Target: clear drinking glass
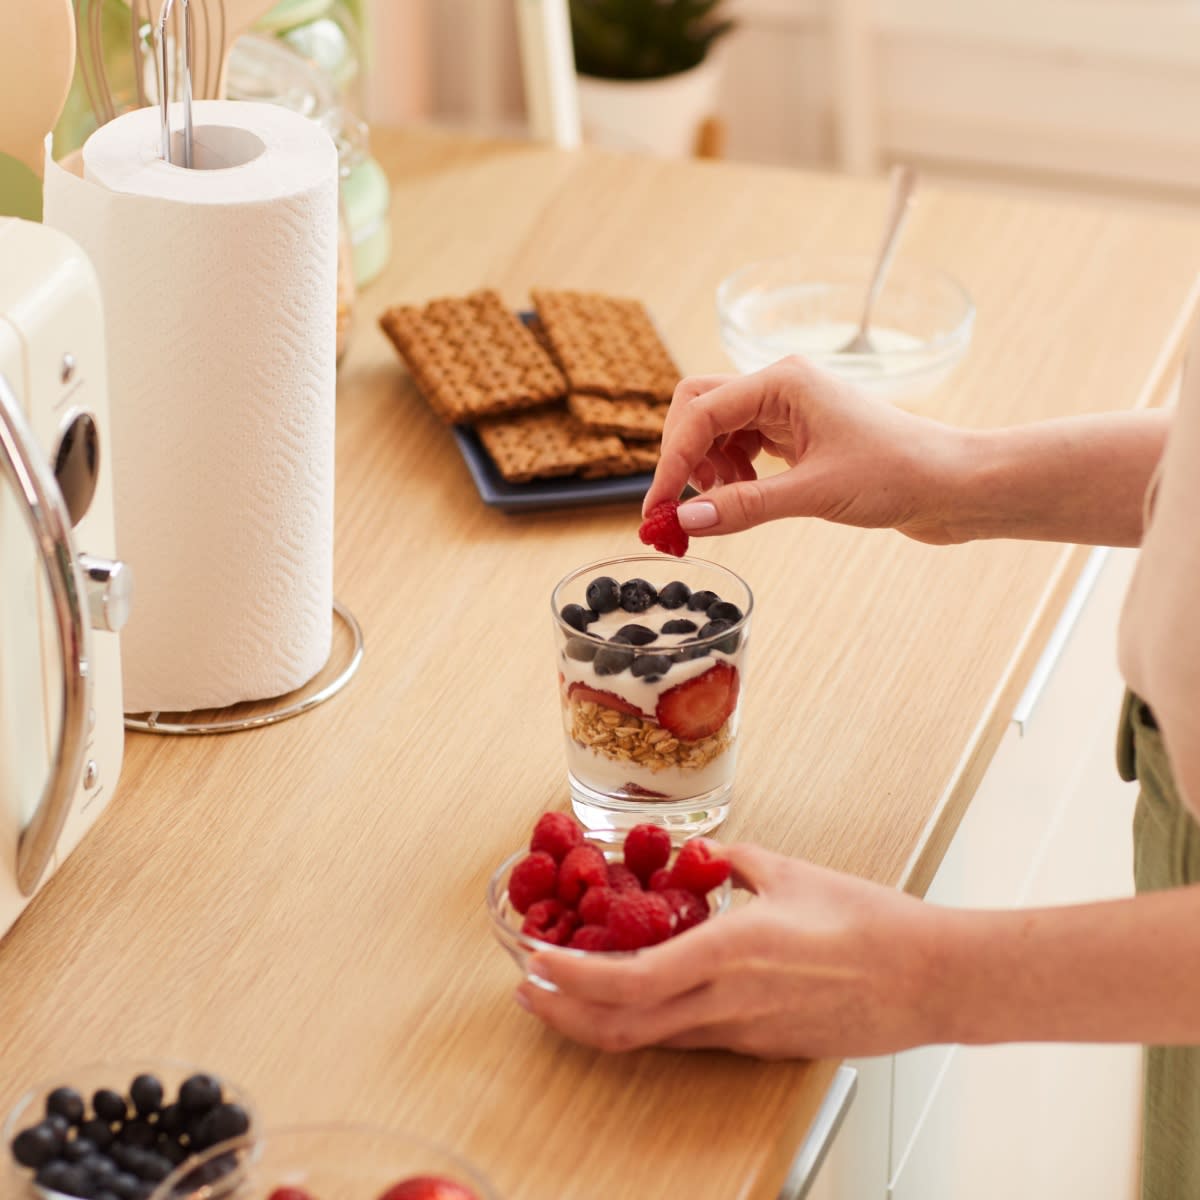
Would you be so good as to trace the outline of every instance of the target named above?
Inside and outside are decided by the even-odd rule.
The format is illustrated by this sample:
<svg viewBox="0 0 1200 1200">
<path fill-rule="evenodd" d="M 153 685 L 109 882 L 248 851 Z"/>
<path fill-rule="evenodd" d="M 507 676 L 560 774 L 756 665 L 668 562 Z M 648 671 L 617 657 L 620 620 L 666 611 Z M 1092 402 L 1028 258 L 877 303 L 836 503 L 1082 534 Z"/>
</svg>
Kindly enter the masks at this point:
<svg viewBox="0 0 1200 1200">
<path fill-rule="evenodd" d="M 745 582 L 728 569 L 704 560 L 647 554 L 603 560 L 572 571 L 554 589 L 551 602 L 570 791 L 575 814 L 587 829 L 615 841 L 636 823 L 651 822 L 665 827 L 677 841 L 713 830 L 727 817 L 733 786 L 753 595 Z"/>
</svg>

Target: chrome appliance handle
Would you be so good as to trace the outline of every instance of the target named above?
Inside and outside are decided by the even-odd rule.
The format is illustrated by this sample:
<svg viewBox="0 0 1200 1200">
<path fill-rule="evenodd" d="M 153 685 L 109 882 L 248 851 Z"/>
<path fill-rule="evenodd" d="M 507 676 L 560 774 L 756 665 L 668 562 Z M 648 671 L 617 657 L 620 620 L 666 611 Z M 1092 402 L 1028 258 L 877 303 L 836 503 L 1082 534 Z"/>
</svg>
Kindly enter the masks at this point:
<svg viewBox="0 0 1200 1200">
<path fill-rule="evenodd" d="M 18 402 L 6 380 L 0 374 L 0 472 L 17 491 L 44 566 L 50 587 L 63 671 L 63 705 L 60 737 L 52 764 L 50 778 L 30 822 L 20 835 L 17 854 L 17 883 L 23 897 L 33 895 L 50 862 L 73 802 L 85 753 L 90 697 L 89 660 L 90 636 L 83 583 L 70 535 L 71 519 L 49 465 L 45 462 Z"/>
</svg>

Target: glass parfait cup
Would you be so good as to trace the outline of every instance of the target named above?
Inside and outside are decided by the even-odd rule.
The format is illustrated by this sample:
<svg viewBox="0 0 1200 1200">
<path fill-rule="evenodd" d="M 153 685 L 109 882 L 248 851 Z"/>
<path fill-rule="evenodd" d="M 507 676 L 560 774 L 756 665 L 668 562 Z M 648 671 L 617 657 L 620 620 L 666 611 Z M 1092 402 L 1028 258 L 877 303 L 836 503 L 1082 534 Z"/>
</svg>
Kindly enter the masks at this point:
<svg viewBox="0 0 1200 1200">
<path fill-rule="evenodd" d="M 753 596 L 747 584 L 732 571 L 706 560 L 641 554 L 598 561 L 570 572 L 553 590 L 551 604 L 569 786 L 574 811 L 585 827 L 600 837 L 618 841 L 634 825 L 646 822 L 662 825 L 676 841 L 713 831 L 727 816 L 732 796 Z"/>
</svg>

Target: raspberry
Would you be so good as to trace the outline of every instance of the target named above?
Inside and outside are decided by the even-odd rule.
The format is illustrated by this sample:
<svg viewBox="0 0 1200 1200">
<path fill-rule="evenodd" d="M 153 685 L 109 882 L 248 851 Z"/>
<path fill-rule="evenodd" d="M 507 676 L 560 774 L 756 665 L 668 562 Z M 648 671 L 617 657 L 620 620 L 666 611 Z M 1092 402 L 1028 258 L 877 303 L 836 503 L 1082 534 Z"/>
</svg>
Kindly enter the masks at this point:
<svg viewBox="0 0 1200 1200">
<path fill-rule="evenodd" d="M 558 898 L 565 904 L 572 907 L 578 904 L 587 888 L 608 886 L 607 863 L 601 851 L 594 846 L 585 844 L 574 848 L 566 855 L 559 869 L 557 888 Z"/>
<path fill-rule="evenodd" d="M 632 950 L 662 942 L 672 934 L 672 908 L 659 893 L 621 893 L 614 899 L 608 914 L 607 926 L 614 950 Z"/>
<path fill-rule="evenodd" d="M 610 886 L 591 886 L 584 894 L 578 906 L 578 913 L 581 920 L 585 925 L 604 925 L 606 920 L 608 911 L 616 893 Z"/>
<path fill-rule="evenodd" d="M 535 826 L 530 845 L 531 851 L 543 851 L 549 854 L 559 864 L 570 850 L 583 843 L 583 831 L 577 822 L 568 814 L 560 812 L 546 812 L 540 817 Z"/>
<path fill-rule="evenodd" d="M 687 553 L 689 542 L 688 534 L 682 529 L 677 516 L 679 501 L 665 501 L 655 506 L 645 518 L 638 530 L 638 536 L 643 543 L 654 546 L 658 551 L 680 557 Z"/>
<path fill-rule="evenodd" d="M 705 921 L 709 915 L 708 905 L 703 898 L 692 892 L 682 889 L 670 888 L 660 893 L 670 906 L 675 919 L 673 934 L 678 934 Z"/>
<path fill-rule="evenodd" d="M 479 1200 L 477 1194 L 472 1190 L 448 1178 L 432 1176 L 414 1176 L 393 1185 L 378 1198 L 378 1200 Z M 304 1193 L 304 1200 L 309 1199 Z"/>
<path fill-rule="evenodd" d="M 666 865 L 671 853 L 671 836 L 661 827 L 651 824 L 640 824 L 629 830 L 624 843 L 624 862 L 645 886 L 655 870 Z"/>
<path fill-rule="evenodd" d="M 612 950 L 612 938 L 608 929 L 602 925 L 589 923 L 576 930 L 569 943 L 570 948 L 587 951 L 602 952 Z"/>
<path fill-rule="evenodd" d="M 518 913 L 526 914 L 533 903 L 555 895 L 558 868 L 553 858 L 542 850 L 527 855 L 514 866 L 510 874 L 508 887 L 509 901 Z"/>
<path fill-rule="evenodd" d="M 568 909 L 555 897 L 535 902 L 529 909 L 521 928 L 523 934 L 557 945 L 565 944 L 579 923 L 576 915 L 572 910 Z"/>
<path fill-rule="evenodd" d="M 661 867 L 652 873 L 647 884 L 647 890 L 661 893 L 672 887 L 670 880 L 671 873 L 669 868 L 665 867 Z"/>
<path fill-rule="evenodd" d="M 729 878 L 731 867 L 727 860 L 715 857 L 705 842 L 697 840 L 687 842 L 680 850 L 672 869 L 671 880 L 672 887 L 687 890 L 703 896 Z"/>
<path fill-rule="evenodd" d="M 622 863 L 609 863 L 607 867 L 607 878 L 608 886 L 616 892 L 634 891 L 639 893 L 642 889 L 641 883 L 633 872 Z"/>
</svg>

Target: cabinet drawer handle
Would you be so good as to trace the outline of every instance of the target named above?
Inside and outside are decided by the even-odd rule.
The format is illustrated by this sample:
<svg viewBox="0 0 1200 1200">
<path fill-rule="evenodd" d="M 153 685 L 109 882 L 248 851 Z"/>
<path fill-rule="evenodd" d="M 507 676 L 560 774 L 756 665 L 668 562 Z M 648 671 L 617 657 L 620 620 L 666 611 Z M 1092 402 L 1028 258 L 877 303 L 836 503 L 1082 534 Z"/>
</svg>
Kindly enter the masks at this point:
<svg viewBox="0 0 1200 1200">
<path fill-rule="evenodd" d="M 1022 736 L 1072 632 L 1093 589 L 1110 552 L 1109 547 L 1096 547 L 1090 554 L 1039 659 L 1013 712 L 1013 718 Z"/>
<path fill-rule="evenodd" d="M 810 1129 L 795 1158 L 777 1200 L 803 1200 L 808 1194 L 820 1167 L 845 1116 L 857 1087 L 857 1069 L 841 1064 L 823 1100 Z"/>
</svg>

